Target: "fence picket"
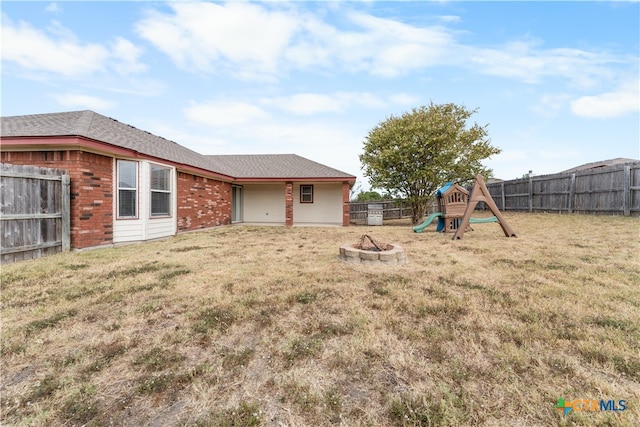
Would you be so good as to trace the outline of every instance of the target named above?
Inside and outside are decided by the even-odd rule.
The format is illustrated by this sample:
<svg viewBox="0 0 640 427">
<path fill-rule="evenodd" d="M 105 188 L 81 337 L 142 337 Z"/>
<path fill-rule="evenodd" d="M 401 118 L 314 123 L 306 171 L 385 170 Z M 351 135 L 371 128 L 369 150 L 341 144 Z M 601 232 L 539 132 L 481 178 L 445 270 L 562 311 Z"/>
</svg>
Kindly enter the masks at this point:
<svg viewBox="0 0 640 427">
<path fill-rule="evenodd" d="M 520 179 L 488 183 L 487 186 L 495 202 L 501 204 L 501 210 L 524 211 L 560 211 L 587 213 L 603 213 L 628 215 L 640 215 L 640 188 L 633 184 L 639 181 L 640 171 L 640 162 L 629 163 L 570 173 L 537 176 Z"/>
<path fill-rule="evenodd" d="M 0 234 L 1 243 L 0 248 L 1 262 L 5 263 L 34 258 L 70 249 L 70 208 L 69 175 L 64 170 L 17 165 L 1 164 L 0 171 L 1 186 L 0 197 L 0 223 L 2 227 Z"/>
</svg>

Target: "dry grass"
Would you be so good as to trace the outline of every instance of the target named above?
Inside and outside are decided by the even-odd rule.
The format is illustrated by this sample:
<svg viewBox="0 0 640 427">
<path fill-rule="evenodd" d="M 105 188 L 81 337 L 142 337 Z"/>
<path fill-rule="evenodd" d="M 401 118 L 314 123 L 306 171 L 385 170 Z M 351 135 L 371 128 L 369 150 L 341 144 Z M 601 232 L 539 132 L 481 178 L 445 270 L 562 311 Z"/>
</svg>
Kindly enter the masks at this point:
<svg viewBox="0 0 640 427">
<path fill-rule="evenodd" d="M 638 218 L 511 214 L 506 216 L 520 237 L 505 239 L 497 224 L 479 224 L 459 242 L 431 230 L 415 235 L 405 222 L 377 227 L 321 228 L 225 227 L 146 244 L 64 254 L 2 267 L 2 425 L 214 425 L 241 426 L 264 425 L 491 425 L 640 425 L 640 223 Z M 366 232 L 381 241 L 399 243 L 407 249 L 409 263 L 402 266 L 368 268 L 339 262 L 338 245 L 355 242 Z M 565 417 L 553 407 L 558 399 L 625 399 L 628 407 L 625 412 L 573 412 Z"/>
</svg>

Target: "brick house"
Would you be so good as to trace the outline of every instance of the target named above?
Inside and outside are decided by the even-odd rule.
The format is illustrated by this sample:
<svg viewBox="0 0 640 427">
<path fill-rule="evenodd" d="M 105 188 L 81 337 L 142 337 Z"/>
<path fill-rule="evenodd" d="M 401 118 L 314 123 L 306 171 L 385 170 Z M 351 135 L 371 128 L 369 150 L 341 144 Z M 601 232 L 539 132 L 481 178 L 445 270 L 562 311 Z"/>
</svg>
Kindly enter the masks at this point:
<svg viewBox="0 0 640 427">
<path fill-rule="evenodd" d="M 176 143 L 91 111 L 70 112 L 4 117 L 0 119 L 1 163 L 67 169 L 70 175 L 71 247 L 76 249 L 127 242 L 150 240 L 189 231 L 236 223 L 263 223 L 288 225 L 330 225 L 347 226 L 349 222 L 349 191 L 356 177 L 296 155 L 202 155 Z"/>
</svg>

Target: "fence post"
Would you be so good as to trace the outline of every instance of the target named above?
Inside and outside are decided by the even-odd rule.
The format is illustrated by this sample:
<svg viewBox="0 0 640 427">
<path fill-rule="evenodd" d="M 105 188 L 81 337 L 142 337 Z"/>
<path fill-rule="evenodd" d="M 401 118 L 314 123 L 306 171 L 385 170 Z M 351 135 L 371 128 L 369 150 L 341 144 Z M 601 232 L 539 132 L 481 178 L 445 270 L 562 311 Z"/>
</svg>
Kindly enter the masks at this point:
<svg viewBox="0 0 640 427">
<path fill-rule="evenodd" d="M 576 174 L 572 172 L 570 179 L 570 185 L 568 199 L 568 213 L 572 213 L 575 193 L 575 182 Z"/>
<path fill-rule="evenodd" d="M 64 252 L 70 250 L 70 175 L 63 173 L 61 178 L 61 211 L 62 219 L 61 217 L 62 225 L 62 251 Z"/>
<path fill-rule="evenodd" d="M 533 191 L 532 178 L 533 177 L 529 176 L 529 193 L 528 198 L 529 198 L 528 202 L 529 206 L 529 212 L 532 212 L 533 210 Z"/>
<path fill-rule="evenodd" d="M 506 200 L 504 188 L 504 181 L 502 181 L 501 184 L 501 198 L 502 210 L 506 210 Z"/>
<path fill-rule="evenodd" d="M 631 182 L 630 165 L 624 165 L 624 182 L 623 187 L 624 185 L 623 198 L 623 216 L 630 216 L 631 192 Z"/>
</svg>

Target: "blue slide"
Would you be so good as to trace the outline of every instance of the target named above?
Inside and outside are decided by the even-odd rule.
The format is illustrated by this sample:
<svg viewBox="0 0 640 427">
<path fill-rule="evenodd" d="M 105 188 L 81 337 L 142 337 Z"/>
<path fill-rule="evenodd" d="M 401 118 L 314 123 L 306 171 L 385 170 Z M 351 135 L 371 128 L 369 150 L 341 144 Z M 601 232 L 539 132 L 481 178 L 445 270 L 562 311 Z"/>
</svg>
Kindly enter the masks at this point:
<svg viewBox="0 0 640 427">
<path fill-rule="evenodd" d="M 426 218 L 424 222 L 419 225 L 413 227 L 413 231 L 417 233 L 421 233 L 426 227 L 430 225 L 433 220 L 442 216 L 443 215 L 441 212 L 437 212 L 430 215 Z"/>
</svg>

